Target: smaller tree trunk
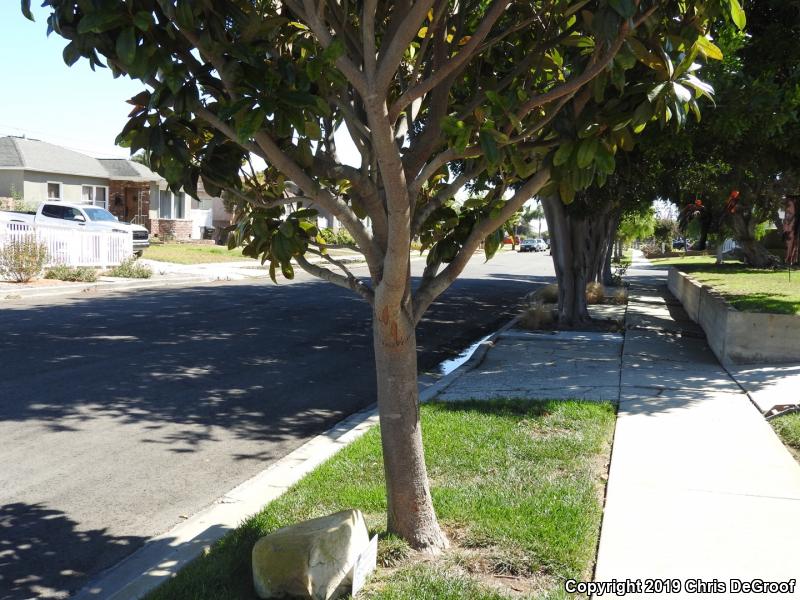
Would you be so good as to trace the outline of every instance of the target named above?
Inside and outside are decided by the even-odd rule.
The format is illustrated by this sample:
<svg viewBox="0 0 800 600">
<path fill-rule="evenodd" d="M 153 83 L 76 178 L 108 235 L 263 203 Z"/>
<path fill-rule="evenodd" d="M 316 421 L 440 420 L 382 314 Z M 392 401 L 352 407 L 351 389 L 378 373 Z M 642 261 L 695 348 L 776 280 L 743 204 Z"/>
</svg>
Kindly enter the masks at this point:
<svg viewBox="0 0 800 600">
<path fill-rule="evenodd" d="M 424 456 L 419 409 L 416 340 L 413 323 L 403 310 L 390 310 L 385 304 L 383 309 L 376 308 L 373 325 L 378 394 L 378 404 L 387 492 L 387 530 L 401 537 L 414 548 L 436 553 L 449 545 L 438 524 L 432 502 Z M 375 306 L 380 307 L 383 303 L 376 300 Z"/>
</svg>

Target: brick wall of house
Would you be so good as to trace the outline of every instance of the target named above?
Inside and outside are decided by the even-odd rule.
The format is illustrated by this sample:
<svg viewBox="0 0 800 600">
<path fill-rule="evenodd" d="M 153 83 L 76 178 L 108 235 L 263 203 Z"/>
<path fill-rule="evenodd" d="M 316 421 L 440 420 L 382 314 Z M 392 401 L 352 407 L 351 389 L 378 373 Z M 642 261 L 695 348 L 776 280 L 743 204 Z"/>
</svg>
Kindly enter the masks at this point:
<svg viewBox="0 0 800 600">
<path fill-rule="evenodd" d="M 154 234 L 156 230 L 160 239 L 166 241 L 185 241 L 191 239 L 192 227 L 192 221 L 188 219 L 157 219 L 152 220 L 153 228 L 150 232 Z"/>
<path fill-rule="evenodd" d="M 137 207 L 135 203 L 129 199 L 131 192 L 135 192 L 137 196 L 141 193 L 141 214 L 145 217 L 145 222 L 141 223 L 153 233 L 149 217 L 150 205 L 150 182 L 110 181 L 109 187 L 108 210 L 121 220 L 131 221 L 136 217 Z"/>
</svg>

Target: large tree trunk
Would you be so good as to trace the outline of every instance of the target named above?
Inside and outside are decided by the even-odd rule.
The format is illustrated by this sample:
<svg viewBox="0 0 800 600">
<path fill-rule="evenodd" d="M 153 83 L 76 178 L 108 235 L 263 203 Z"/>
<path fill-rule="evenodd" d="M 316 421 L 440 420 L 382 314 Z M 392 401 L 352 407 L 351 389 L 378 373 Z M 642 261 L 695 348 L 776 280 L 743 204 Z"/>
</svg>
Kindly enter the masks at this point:
<svg viewBox="0 0 800 600">
<path fill-rule="evenodd" d="M 750 215 L 746 216 L 740 212 L 728 215 L 728 222 L 733 229 L 735 238 L 739 245 L 742 252 L 745 263 L 756 268 L 767 268 L 776 265 L 778 261 L 760 242 L 755 239 L 755 219 Z"/>
<path fill-rule="evenodd" d="M 373 316 L 374 346 L 377 376 L 378 402 L 387 493 L 387 530 L 405 539 L 412 547 L 436 553 L 449 545 L 438 524 L 432 502 L 424 457 L 419 410 L 416 340 L 414 326 L 406 311 L 400 309 L 391 311 L 385 306 L 380 313 Z M 382 306 L 383 302 L 375 302 L 376 307 Z"/>
<path fill-rule="evenodd" d="M 590 318 L 586 303 L 585 291 L 589 267 L 585 252 L 581 251 L 576 252 L 576 247 L 581 245 L 575 242 L 584 236 L 585 220 L 572 218 L 567 214 L 565 206 L 558 197 L 546 197 L 542 201 L 550 235 L 551 253 L 559 287 L 558 302 L 558 315 L 559 323 L 568 327 L 588 322 Z"/>
</svg>

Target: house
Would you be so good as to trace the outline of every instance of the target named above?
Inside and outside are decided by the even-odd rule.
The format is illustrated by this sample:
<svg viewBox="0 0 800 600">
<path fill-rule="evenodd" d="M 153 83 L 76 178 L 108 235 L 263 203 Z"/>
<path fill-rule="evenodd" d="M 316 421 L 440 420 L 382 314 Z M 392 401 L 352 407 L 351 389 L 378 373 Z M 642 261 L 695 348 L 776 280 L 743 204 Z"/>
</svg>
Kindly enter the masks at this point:
<svg viewBox="0 0 800 600">
<path fill-rule="evenodd" d="M 220 229 L 230 223 L 230 216 L 225 210 L 221 199 L 212 197 L 199 189 L 199 201 L 182 192 L 174 193 L 168 189 L 165 180 L 142 164 L 126 159 L 97 159 L 69 149 L 41 141 L 24 137 L 0 137 L 0 198 L 20 194 L 25 202 L 35 205 L 48 199 L 90 204 L 105 208 L 121 220 L 143 225 L 154 235 L 167 239 L 187 240 L 203 238 L 204 228 L 213 227 Z"/>
</svg>

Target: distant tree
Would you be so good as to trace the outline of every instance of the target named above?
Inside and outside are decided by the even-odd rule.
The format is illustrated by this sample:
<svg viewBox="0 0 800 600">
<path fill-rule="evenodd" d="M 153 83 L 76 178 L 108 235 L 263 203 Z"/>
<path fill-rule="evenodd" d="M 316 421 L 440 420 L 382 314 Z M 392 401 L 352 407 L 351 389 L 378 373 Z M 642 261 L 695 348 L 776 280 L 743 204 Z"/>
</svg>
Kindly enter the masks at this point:
<svg viewBox="0 0 800 600">
<path fill-rule="evenodd" d="M 133 161 L 143 165 L 151 169 L 150 154 L 147 150 L 140 150 L 132 155 L 129 159 Z"/>
<path fill-rule="evenodd" d="M 775 260 L 757 240 L 757 229 L 765 222 L 775 222 L 785 194 L 797 192 L 800 172 L 800 96 L 797 92 L 800 87 L 800 46 L 796 43 L 800 34 L 800 3 L 786 0 L 752 0 L 745 3 L 748 14 L 747 34 L 732 28 L 721 28 L 716 41 L 725 53 L 725 60 L 709 69 L 705 76 L 715 88 L 716 108 L 705 112 L 701 123 L 651 149 L 653 160 L 663 166 L 660 194 L 691 215 L 700 233 L 698 248 L 704 248 L 707 235 L 712 231 L 729 233 L 739 242 L 746 262 L 754 266 L 770 266 Z M 694 200 L 701 200 L 704 210 L 692 210 Z M 730 203 L 733 191 L 736 202 Z"/>
</svg>

